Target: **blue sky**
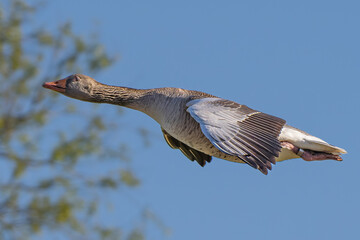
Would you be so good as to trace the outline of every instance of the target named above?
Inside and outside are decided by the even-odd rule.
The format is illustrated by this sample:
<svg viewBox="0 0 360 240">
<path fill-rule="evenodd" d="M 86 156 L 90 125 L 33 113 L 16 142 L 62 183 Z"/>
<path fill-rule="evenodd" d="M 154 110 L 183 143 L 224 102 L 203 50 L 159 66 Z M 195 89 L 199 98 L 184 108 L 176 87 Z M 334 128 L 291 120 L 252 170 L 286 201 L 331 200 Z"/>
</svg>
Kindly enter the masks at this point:
<svg viewBox="0 0 360 240">
<path fill-rule="evenodd" d="M 177 151 L 170 149 L 162 138 L 160 129 L 156 122 L 141 113 L 129 109 L 121 120 L 127 126 L 143 126 L 150 130 L 152 141 L 151 147 L 144 148 L 140 138 L 131 131 L 114 133 L 114 137 L 125 138 L 134 151 L 132 155 L 134 169 L 142 180 L 142 186 L 130 195 L 138 204 L 148 206 L 173 232 L 166 237 L 155 227 L 149 227 L 147 234 L 150 239 L 168 239 L 172 240 L 197 239 L 353 239 L 357 236 L 360 210 L 359 168 L 360 163 L 355 151 L 360 147 L 359 133 L 360 107 L 359 86 L 360 60 L 359 1 L 140 1 L 82 1 L 52 1 L 38 17 L 50 25 L 55 25 L 65 20 L 71 20 L 76 31 L 81 34 L 94 30 L 98 32 L 101 40 L 110 51 L 119 54 L 120 60 L 113 66 L 97 76 L 97 80 L 104 83 L 139 88 L 168 87 L 179 87 L 207 92 L 286 119 L 290 125 L 297 127 L 347 150 L 343 162 L 327 161 L 310 163 L 300 160 L 290 160 L 277 164 L 267 177 L 245 165 L 215 159 L 203 169 Z M 125 223 L 134 216 L 126 212 L 103 216 L 116 222 Z M 119 195 L 112 194 L 121 203 L 135 204 Z M 102 107 L 105 116 L 117 106 Z M 84 109 L 92 104 L 78 102 Z"/>
</svg>

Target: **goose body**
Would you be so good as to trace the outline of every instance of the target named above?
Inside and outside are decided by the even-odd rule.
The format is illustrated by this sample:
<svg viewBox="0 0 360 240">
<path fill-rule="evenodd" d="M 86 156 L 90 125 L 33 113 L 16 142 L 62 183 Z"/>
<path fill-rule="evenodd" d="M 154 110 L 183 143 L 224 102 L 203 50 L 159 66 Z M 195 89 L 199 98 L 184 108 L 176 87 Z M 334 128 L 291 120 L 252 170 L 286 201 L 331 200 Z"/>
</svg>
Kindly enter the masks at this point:
<svg viewBox="0 0 360 240">
<path fill-rule="evenodd" d="M 159 123 L 165 139 L 170 147 L 181 150 L 183 154 L 191 160 L 195 160 L 202 166 L 211 161 L 212 157 L 223 159 L 234 162 L 246 163 L 266 174 L 277 161 L 301 157 L 307 161 L 329 159 L 342 160 L 339 155 L 346 152 L 345 150 L 331 145 L 324 141 L 305 132 L 290 126 L 283 119 L 254 110 L 246 106 L 205 93 L 177 88 L 161 88 L 144 90 L 104 85 L 85 75 L 75 74 L 64 79 L 53 82 L 44 83 L 43 87 L 59 92 L 70 97 L 89 102 L 115 104 L 143 112 Z"/>
</svg>

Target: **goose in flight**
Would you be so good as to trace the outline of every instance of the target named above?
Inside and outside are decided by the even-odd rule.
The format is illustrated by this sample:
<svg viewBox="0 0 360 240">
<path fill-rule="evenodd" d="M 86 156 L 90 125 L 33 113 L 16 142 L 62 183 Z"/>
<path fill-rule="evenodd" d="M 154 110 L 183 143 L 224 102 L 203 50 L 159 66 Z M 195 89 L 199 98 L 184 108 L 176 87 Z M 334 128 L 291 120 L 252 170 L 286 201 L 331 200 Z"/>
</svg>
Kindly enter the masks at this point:
<svg viewBox="0 0 360 240">
<path fill-rule="evenodd" d="M 308 161 L 331 159 L 341 161 L 341 154 L 347 153 L 344 149 L 331 145 L 324 141 L 301 130 L 287 125 L 285 120 L 250 108 L 232 101 L 226 100 L 203 92 L 173 88 L 137 89 L 105 85 L 96 81 L 91 77 L 80 74 L 75 74 L 57 81 L 44 83 L 43 87 L 63 94 L 69 97 L 88 102 L 114 104 L 143 112 L 159 123 L 166 142 L 174 149 L 179 149 L 186 157 L 202 166 L 211 161 L 214 157 L 234 162 L 245 163 L 265 174 L 272 169 L 272 165 L 279 161 L 296 158 L 301 158 Z"/>
</svg>

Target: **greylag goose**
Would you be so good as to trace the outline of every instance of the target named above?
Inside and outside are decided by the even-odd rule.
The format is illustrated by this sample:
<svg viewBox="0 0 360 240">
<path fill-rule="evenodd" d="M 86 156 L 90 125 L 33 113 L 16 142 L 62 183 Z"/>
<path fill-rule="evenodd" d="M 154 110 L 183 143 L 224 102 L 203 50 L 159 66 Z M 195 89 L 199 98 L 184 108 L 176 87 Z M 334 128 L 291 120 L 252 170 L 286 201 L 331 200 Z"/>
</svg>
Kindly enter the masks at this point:
<svg viewBox="0 0 360 240">
<path fill-rule="evenodd" d="M 166 141 L 171 148 L 178 149 L 188 158 L 193 161 L 197 161 L 202 167 L 214 157 L 235 162 L 245 163 L 265 174 L 272 169 L 272 165 L 279 161 L 295 158 L 301 158 L 308 161 L 331 159 L 341 161 L 341 155 L 347 152 L 343 149 L 329 144 L 322 140 L 296 128 L 287 125 L 285 120 L 250 108 L 246 106 L 205 93 L 177 88 L 137 89 L 105 85 L 96 81 L 92 78 L 81 74 L 75 74 L 57 81 L 44 83 L 43 87 L 63 94 L 69 97 L 89 102 L 114 104 L 144 112 L 160 124 L 162 132 Z"/>
</svg>

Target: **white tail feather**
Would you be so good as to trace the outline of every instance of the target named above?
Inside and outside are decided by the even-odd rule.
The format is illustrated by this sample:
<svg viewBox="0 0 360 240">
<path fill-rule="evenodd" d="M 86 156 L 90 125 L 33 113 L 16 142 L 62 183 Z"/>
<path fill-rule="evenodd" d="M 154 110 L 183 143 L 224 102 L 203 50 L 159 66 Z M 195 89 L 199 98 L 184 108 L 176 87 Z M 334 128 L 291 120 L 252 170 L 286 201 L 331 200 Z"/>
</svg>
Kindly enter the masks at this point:
<svg viewBox="0 0 360 240">
<path fill-rule="evenodd" d="M 301 130 L 295 128 L 288 125 L 284 125 L 282 132 L 280 133 L 279 140 L 282 141 L 286 141 L 291 143 L 300 148 L 305 149 L 321 152 L 324 152 L 333 154 L 338 155 L 348 153 L 344 149 L 334 146 L 326 142 L 321 139 L 311 135 Z"/>
</svg>

